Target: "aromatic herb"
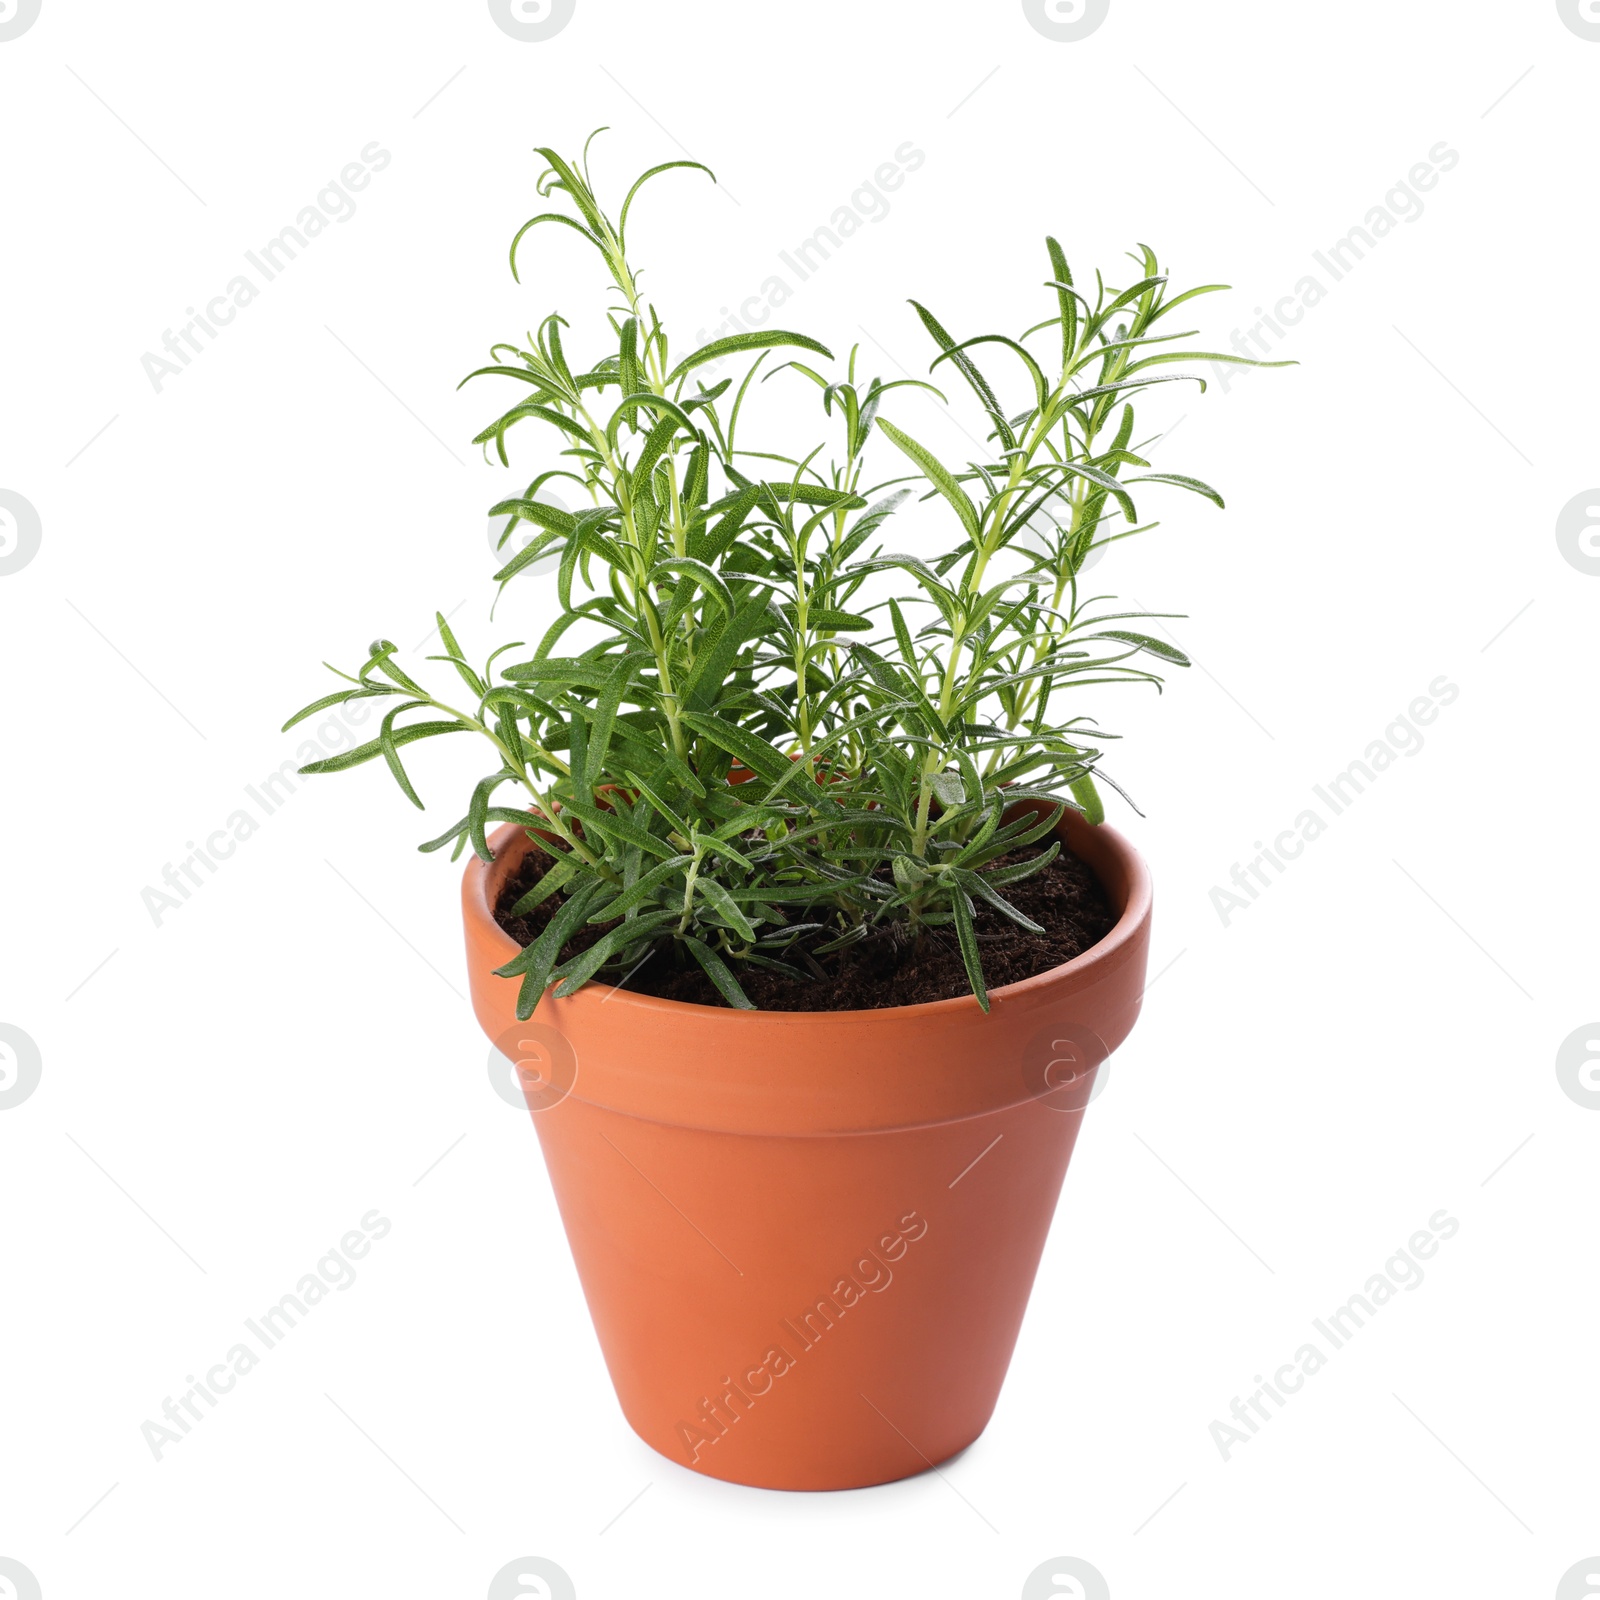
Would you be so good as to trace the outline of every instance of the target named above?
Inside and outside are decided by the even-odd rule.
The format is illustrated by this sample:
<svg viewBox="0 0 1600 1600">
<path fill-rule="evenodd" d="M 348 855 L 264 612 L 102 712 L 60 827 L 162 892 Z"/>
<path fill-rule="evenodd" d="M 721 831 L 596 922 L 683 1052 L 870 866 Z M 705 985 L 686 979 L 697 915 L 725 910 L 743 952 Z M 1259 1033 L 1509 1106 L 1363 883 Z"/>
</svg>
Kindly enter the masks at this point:
<svg viewBox="0 0 1600 1600">
<path fill-rule="evenodd" d="M 565 319 L 552 313 L 524 343 L 496 345 L 472 377 L 520 384 L 515 400 L 475 440 L 509 466 L 508 436 L 541 443 L 556 461 L 491 511 L 537 532 L 495 575 L 503 591 L 543 558 L 558 556 L 559 617 L 536 643 L 509 642 L 475 666 L 441 615 L 433 672 L 409 671 L 381 639 L 356 673 L 285 726 L 345 700 L 390 700 L 376 740 L 302 770 L 332 773 L 381 757 L 406 796 L 422 806 L 401 753 L 423 739 L 471 731 L 495 752 L 462 817 L 422 850 L 470 847 L 487 860 L 491 825 L 516 821 L 555 862 L 515 911 L 560 894 L 558 912 L 502 974 L 521 978 L 518 1015 L 526 1018 L 552 981 L 561 996 L 598 977 L 617 983 L 645 957 L 696 961 L 731 1006 L 749 1006 L 738 975 L 752 964 L 816 978 L 818 956 L 873 938 L 956 937 L 978 1003 L 989 1008 L 973 914 L 981 900 L 1032 932 L 1042 931 L 1006 899 L 1007 886 L 1050 863 L 1062 805 L 1100 821 L 1104 732 L 1078 708 L 1077 690 L 1110 682 L 1160 683 L 1155 667 L 1188 665 L 1182 653 L 1079 587 L 1086 560 L 1100 548 L 1144 531 L 1134 496 L 1172 487 L 1223 504 L 1203 481 L 1150 468 L 1135 439 L 1134 402 L 1175 375 L 1176 364 L 1242 360 L 1189 346 L 1167 318 L 1216 283 L 1171 295 L 1153 251 L 1141 246 L 1127 287 L 1076 280 L 1057 241 L 1047 238 L 1049 315 L 1020 334 L 954 338 L 927 307 L 911 302 L 936 349 L 929 377 L 971 390 L 987 434 L 982 459 L 950 466 L 880 411 L 894 390 L 935 384 L 864 377 L 854 348 L 838 373 L 831 350 L 803 333 L 766 330 L 721 338 L 676 359 L 657 308 L 642 297 L 626 243 L 633 209 L 647 183 L 692 161 L 658 164 L 631 185 L 614 222 L 595 197 L 586 147 L 577 165 L 543 148 L 542 210 L 512 240 L 513 274 L 536 233 L 575 232 L 600 255 L 612 283 L 604 355 L 586 364 L 568 358 Z M 815 385 L 832 453 L 743 447 L 740 420 L 757 376 Z M 911 494 L 944 502 L 950 537 L 932 560 L 894 552 L 890 519 Z M 563 960 L 564 946 L 585 923 L 606 927 L 598 941 Z M 749 358 L 738 378 L 703 383 L 708 364 Z M 566 511 L 547 484 L 576 483 L 584 506 Z M 997 388 L 977 362 L 1003 362 L 1009 382 Z M 1007 809 L 1035 797 L 1051 802 L 1042 814 Z M 462 688 L 424 688 L 443 672 Z"/>
</svg>

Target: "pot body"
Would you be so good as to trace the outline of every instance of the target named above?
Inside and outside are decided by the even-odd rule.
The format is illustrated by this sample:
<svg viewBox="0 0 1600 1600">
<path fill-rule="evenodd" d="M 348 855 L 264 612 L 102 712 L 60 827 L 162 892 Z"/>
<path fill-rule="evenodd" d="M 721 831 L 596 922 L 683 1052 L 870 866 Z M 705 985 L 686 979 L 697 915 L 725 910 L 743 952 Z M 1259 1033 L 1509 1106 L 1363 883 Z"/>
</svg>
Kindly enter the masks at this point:
<svg viewBox="0 0 1600 1600">
<path fill-rule="evenodd" d="M 763 1487 L 816 1490 L 867 1486 L 922 1472 L 966 1448 L 987 1424 L 1004 1378 L 1075 1140 L 1101 1064 L 1134 1024 L 1144 983 L 1151 893 L 1143 862 L 1115 832 L 1067 812 L 1060 832 L 1100 878 L 1119 920 L 1106 939 L 1069 964 L 994 991 L 987 1017 L 971 996 L 915 1006 L 858 1012 L 743 1012 L 671 1002 L 592 985 L 562 1001 L 546 995 L 528 1024 L 515 1021 L 516 982 L 492 975 L 518 949 L 491 916 L 498 890 L 529 845 L 513 824 L 494 835 L 495 862 L 469 864 L 463 890 L 472 999 L 481 1025 L 518 1068 L 591 1314 L 623 1412 L 638 1435 L 666 1457 L 712 1477 Z"/>
</svg>

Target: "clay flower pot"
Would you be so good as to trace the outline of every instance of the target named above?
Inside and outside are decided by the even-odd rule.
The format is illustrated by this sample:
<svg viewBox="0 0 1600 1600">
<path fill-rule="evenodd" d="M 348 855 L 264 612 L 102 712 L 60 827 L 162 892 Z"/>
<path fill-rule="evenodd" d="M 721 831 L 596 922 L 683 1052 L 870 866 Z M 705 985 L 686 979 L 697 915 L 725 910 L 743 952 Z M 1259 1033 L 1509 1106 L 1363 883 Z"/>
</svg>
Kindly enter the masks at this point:
<svg viewBox="0 0 1600 1600">
<path fill-rule="evenodd" d="M 849 1012 L 750 1012 L 677 1003 L 593 984 L 562 1001 L 545 996 L 530 1023 L 515 1021 L 516 982 L 493 974 L 518 948 L 491 915 L 500 887 L 530 846 L 514 824 L 493 835 L 496 861 L 468 865 L 462 893 L 473 1004 L 483 1028 L 519 1069 L 584 1292 L 623 1412 L 638 1435 L 667 1458 L 712 1477 L 768 1488 L 820 1490 L 867 1486 L 919 1473 L 961 1451 L 982 1432 L 996 1404 L 1097 1067 L 1130 1031 L 1141 1005 L 1152 897 L 1145 865 L 1118 833 L 1066 812 L 1059 832 L 1098 876 L 1119 919 L 1101 943 L 1068 964 L 993 991 L 988 1017 L 970 996 L 898 1008 Z"/>
</svg>

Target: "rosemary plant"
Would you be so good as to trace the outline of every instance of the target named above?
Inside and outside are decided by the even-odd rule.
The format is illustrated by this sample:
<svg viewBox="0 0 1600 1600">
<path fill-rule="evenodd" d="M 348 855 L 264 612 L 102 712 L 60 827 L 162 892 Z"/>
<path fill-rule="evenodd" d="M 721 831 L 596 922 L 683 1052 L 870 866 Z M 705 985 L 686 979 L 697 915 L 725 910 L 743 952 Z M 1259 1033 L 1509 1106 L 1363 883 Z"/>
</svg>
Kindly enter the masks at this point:
<svg viewBox="0 0 1600 1600">
<path fill-rule="evenodd" d="M 521 979 L 518 1016 L 527 1017 L 552 982 L 561 996 L 600 976 L 616 983 L 644 960 L 697 962 L 730 1006 L 750 1006 L 739 975 L 759 965 L 801 980 L 822 975 L 818 957 L 868 939 L 956 938 L 978 1004 L 989 1008 L 973 914 L 980 900 L 1033 933 L 1043 931 L 1006 899 L 1007 886 L 1049 865 L 1061 806 L 1100 821 L 1103 732 L 1071 702 L 1074 690 L 1110 682 L 1161 683 L 1154 667 L 1188 664 L 1180 652 L 1079 590 L 1084 563 L 1095 549 L 1145 530 L 1133 498 L 1149 487 L 1185 489 L 1222 506 L 1218 493 L 1195 478 L 1149 470 L 1135 443 L 1135 402 L 1177 363 L 1242 359 L 1191 347 L 1166 318 L 1215 283 L 1171 295 L 1153 251 L 1141 246 L 1128 287 L 1076 281 L 1056 240 L 1047 239 L 1051 314 L 1021 334 L 953 338 L 925 306 L 911 302 L 937 349 L 931 375 L 959 377 L 982 408 L 986 458 L 953 468 L 879 412 L 892 390 L 931 383 L 861 377 L 856 349 L 832 378 L 812 358 L 835 359 L 817 339 L 786 330 L 734 334 L 677 357 L 657 308 L 642 297 L 628 250 L 629 217 L 644 186 L 687 160 L 653 166 L 629 188 L 614 221 L 597 200 L 586 148 L 575 165 L 546 147 L 539 194 L 551 204 L 516 232 L 510 262 L 545 225 L 577 233 L 602 259 L 611 284 L 604 353 L 587 364 L 570 360 L 559 314 L 468 376 L 520 384 L 515 401 L 474 440 L 509 467 L 508 435 L 535 432 L 557 461 L 491 510 L 536 532 L 495 574 L 502 591 L 539 560 L 558 554 L 559 617 L 535 644 L 507 643 L 475 666 L 441 615 L 430 672 L 405 667 L 382 639 L 355 673 L 284 726 L 350 699 L 389 700 L 377 739 L 302 770 L 333 773 L 381 758 L 406 796 L 421 807 L 401 751 L 421 740 L 470 731 L 493 751 L 459 821 L 420 848 L 490 855 L 490 825 L 517 822 L 553 862 L 516 910 L 560 896 L 541 934 L 501 971 Z M 800 351 L 763 374 L 816 385 L 833 452 L 746 449 L 735 443 L 754 379 L 777 349 Z M 899 505 L 918 492 L 948 509 L 946 549 L 928 561 L 886 547 L 886 528 Z M 1023 403 L 1004 403 L 974 357 L 984 345 L 1011 367 Z M 881 434 L 900 476 L 875 483 L 867 460 Z M 582 490 L 582 509 L 562 510 L 545 486 L 565 478 Z M 704 386 L 700 368 L 749 356 L 741 375 Z M 585 923 L 605 931 L 575 955 L 566 948 Z M 443 671 L 462 687 L 431 688 Z"/>
</svg>

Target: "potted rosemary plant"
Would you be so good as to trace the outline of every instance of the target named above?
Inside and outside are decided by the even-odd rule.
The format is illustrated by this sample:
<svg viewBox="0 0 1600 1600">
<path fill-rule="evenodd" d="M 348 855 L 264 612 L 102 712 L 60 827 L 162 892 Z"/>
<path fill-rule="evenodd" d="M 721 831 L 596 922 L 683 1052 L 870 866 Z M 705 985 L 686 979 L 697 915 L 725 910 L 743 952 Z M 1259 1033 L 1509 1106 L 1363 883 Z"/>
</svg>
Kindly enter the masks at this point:
<svg viewBox="0 0 1600 1600">
<path fill-rule="evenodd" d="M 534 531 L 495 576 L 514 601 L 520 574 L 555 557 L 559 615 L 537 641 L 501 645 L 480 666 L 439 617 L 440 651 L 415 668 L 381 640 L 339 688 L 290 720 L 357 698 L 388 702 L 376 739 L 303 770 L 332 773 L 380 759 L 418 807 L 405 751 L 419 741 L 468 732 L 483 742 L 489 765 L 453 826 L 420 848 L 470 853 L 462 892 L 474 1008 L 486 1032 L 518 1066 L 594 1321 L 628 1422 L 658 1451 L 710 1476 L 778 1488 L 842 1488 L 901 1478 L 948 1458 L 980 1434 L 997 1399 L 1094 1074 L 1137 1017 L 1149 934 L 1150 883 L 1139 857 L 1102 819 L 1103 742 L 1076 692 L 1110 682 L 1149 683 L 1185 657 L 1079 583 L 1096 552 L 1145 528 L 1134 497 L 1174 488 L 1223 504 L 1200 480 L 1149 469 L 1135 433 L 1135 404 L 1179 364 L 1240 358 L 1193 348 L 1172 313 L 1219 284 L 1172 293 L 1152 251 L 1141 246 L 1126 288 L 1075 278 L 1057 241 L 1047 240 L 1046 316 L 1021 334 L 956 338 L 914 301 L 935 355 L 925 391 L 956 383 L 975 397 L 983 459 L 947 465 L 882 410 L 911 379 L 884 383 L 800 332 L 745 332 L 681 353 L 641 291 L 627 245 L 631 214 L 646 183 L 689 160 L 651 167 L 610 216 L 595 195 L 586 148 L 576 164 L 542 148 L 544 209 L 515 234 L 512 272 L 535 230 L 580 236 L 609 274 L 602 356 L 575 359 L 559 314 L 469 376 L 508 384 L 512 401 L 476 438 L 503 465 L 537 442 L 542 469 L 490 513 Z M 822 442 L 748 441 L 756 380 L 815 385 Z M 892 517 L 913 494 L 937 501 L 949 536 L 926 558 L 896 551 Z"/>
</svg>

